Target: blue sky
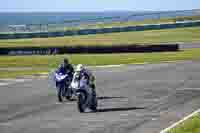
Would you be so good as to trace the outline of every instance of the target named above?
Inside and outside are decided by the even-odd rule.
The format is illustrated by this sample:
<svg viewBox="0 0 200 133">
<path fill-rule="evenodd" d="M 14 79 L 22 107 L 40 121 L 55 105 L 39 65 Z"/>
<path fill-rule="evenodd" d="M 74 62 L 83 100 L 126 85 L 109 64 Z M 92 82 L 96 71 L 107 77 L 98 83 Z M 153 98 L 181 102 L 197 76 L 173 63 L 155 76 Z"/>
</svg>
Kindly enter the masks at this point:
<svg viewBox="0 0 200 133">
<path fill-rule="evenodd" d="M 120 10 L 138 11 L 151 10 L 155 11 L 166 10 L 176 10 L 195 9 L 199 9 L 200 7 L 200 0 L 0 0 L 1 1 L 0 8 L 0 12 L 6 12 L 15 11 L 22 12 L 27 11 L 31 12 L 36 11 L 72 11 L 70 12 L 79 11 L 86 11 L 84 12 L 91 11 L 107 11 Z"/>
</svg>

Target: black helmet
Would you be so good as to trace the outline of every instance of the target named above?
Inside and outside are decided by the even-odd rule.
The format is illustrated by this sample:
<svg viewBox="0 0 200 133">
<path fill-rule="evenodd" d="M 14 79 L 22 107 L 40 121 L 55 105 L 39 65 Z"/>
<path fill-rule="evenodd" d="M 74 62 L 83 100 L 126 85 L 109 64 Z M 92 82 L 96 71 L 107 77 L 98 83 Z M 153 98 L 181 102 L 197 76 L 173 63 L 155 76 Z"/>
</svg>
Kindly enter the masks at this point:
<svg viewBox="0 0 200 133">
<path fill-rule="evenodd" d="M 69 63 L 68 59 L 66 58 L 64 58 L 63 62 L 65 65 Z"/>
</svg>

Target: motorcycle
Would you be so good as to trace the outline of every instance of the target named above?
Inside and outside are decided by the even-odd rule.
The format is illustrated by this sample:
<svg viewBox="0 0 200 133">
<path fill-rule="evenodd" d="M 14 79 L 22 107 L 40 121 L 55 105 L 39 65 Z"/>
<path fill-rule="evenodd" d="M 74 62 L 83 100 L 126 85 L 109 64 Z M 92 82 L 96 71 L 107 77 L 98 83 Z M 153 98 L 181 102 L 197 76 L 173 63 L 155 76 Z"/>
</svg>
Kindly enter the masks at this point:
<svg viewBox="0 0 200 133">
<path fill-rule="evenodd" d="M 62 102 L 64 97 L 68 100 L 71 100 L 72 96 L 72 92 L 73 93 L 70 87 L 71 81 L 71 77 L 67 74 L 59 73 L 55 73 L 55 77 L 57 92 L 58 101 L 61 102 Z"/>
<path fill-rule="evenodd" d="M 92 111 L 96 111 L 97 109 L 97 100 L 95 88 L 92 88 L 92 86 L 88 84 L 88 80 L 87 78 L 83 76 L 81 77 L 79 73 L 75 72 L 71 83 L 71 89 L 72 87 L 77 98 L 77 105 L 79 112 L 86 112 L 84 111 L 88 108 L 92 110 Z"/>
</svg>

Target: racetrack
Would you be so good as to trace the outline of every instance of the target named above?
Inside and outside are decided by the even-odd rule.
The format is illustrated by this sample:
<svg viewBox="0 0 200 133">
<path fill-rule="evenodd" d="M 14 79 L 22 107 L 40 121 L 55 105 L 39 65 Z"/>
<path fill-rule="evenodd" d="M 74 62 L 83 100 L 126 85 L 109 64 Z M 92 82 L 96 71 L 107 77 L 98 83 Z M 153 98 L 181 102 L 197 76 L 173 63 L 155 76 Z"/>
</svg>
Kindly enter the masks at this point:
<svg viewBox="0 0 200 133">
<path fill-rule="evenodd" d="M 46 78 L 36 79 L 27 79 L 22 82 L 18 82 L 10 84 L 3 84 L 0 87 L 0 132 L 3 133 L 81 133 L 102 133 L 156 133 L 169 126 L 200 107 L 200 62 L 186 61 L 185 62 L 139 65 L 129 65 L 120 67 L 106 68 L 94 68 L 93 70 L 97 78 L 97 91 L 99 102 L 98 112 L 94 113 L 78 113 L 76 105 L 76 101 L 69 102 L 65 102 L 61 104 L 57 103 L 56 93 L 54 89 L 50 87 L 49 82 Z"/>
</svg>

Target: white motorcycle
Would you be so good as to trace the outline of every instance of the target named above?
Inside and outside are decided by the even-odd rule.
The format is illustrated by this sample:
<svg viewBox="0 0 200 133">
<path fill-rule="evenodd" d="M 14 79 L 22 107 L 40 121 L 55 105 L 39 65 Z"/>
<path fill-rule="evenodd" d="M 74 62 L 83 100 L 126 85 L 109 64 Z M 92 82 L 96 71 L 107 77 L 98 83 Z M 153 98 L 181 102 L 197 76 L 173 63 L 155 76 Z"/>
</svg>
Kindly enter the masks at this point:
<svg viewBox="0 0 200 133">
<path fill-rule="evenodd" d="M 89 108 L 90 109 L 93 111 L 96 111 L 97 109 L 97 100 L 96 93 L 95 89 L 91 87 L 88 83 L 88 80 L 85 76 L 81 76 L 80 73 L 76 72 L 75 72 L 71 83 L 71 87 L 74 92 L 75 95 L 76 93 L 77 101 L 77 105 L 79 112 L 85 112 L 85 110 Z"/>
</svg>

